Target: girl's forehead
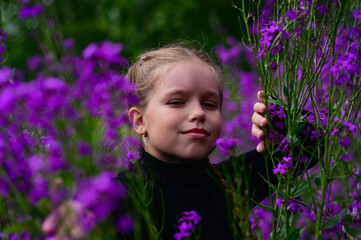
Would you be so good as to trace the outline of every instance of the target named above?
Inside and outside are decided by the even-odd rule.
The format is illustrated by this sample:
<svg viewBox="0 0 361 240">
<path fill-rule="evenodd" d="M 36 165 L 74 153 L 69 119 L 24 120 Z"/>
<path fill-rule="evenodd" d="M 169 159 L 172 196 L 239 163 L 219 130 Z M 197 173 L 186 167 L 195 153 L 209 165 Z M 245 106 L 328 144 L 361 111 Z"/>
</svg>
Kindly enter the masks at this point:
<svg viewBox="0 0 361 240">
<path fill-rule="evenodd" d="M 220 80 L 212 67 L 206 63 L 200 60 L 196 59 L 191 59 L 193 60 L 175 62 L 164 67 L 159 73 L 158 80 L 156 80 L 157 88 L 166 86 L 169 87 L 190 87 L 195 84 L 200 83 L 205 83 L 204 88 L 210 88 L 216 86 L 217 89 L 220 90 Z"/>
<path fill-rule="evenodd" d="M 188 79 L 195 80 L 199 78 L 205 79 L 211 82 L 219 83 L 220 79 L 218 79 L 218 76 L 212 67 L 206 63 L 200 60 L 196 59 L 185 61 L 181 61 L 169 64 L 160 70 L 160 74 L 158 81 L 160 83 L 164 82 L 165 79 L 171 80 L 181 80 L 180 83 L 182 83 L 182 79 L 185 83 Z"/>
</svg>

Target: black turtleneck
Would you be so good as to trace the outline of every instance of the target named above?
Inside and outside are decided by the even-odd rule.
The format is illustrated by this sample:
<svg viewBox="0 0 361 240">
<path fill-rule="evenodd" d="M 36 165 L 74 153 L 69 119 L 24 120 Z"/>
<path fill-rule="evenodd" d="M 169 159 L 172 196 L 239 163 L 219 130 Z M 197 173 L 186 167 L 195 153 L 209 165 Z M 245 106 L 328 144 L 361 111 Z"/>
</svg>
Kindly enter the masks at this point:
<svg viewBox="0 0 361 240">
<path fill-rule="evenodd" d="M 161 235 L 165 240 L 174 239 L 173 235 L 177 231 L 178 220 L 182 212 L 194 210 L 202 219 L 199 226 L 201 230 L 201 239 L 231 239 L 230 227 L 227 220 L 227 211 L 224 191 L 220 185 L 215 180 L 209 168 L 208 159 L 201 160 L 201 161 L 178 164 L 167 163 L 157 159 L 144 151 L 144 164 L 152 169 L 154 182 L 154 198 L 158 223 L 161 223 L 164 207 L 164 228 Z"/>
<path fill-rule="evenodd" d="M 227 212 L 226 196 L 224 188 L 217 177 L 214 175 L 214 171 L 206 159 L 194 162 L 179 164 L 174 164 L 165 162 L 158 159 L 143 150 L 142 154 L 143 164 L 146 174 L 152 182 L 153 190 L 152 194 L 154 211 L 153 216 L 159 229 L 163 225 L 161 236 L 163 240 L 174 239 L 174 235 L 177 231 L 178 220 L 182 212 L 194 210 L 202 219 L 200 223 L 201 235 L 201 239 L 233 239 L 230 224 L 228 220 Z M 263 155 L 255 151 L 252 151 L 245 154 L 235 157 L 214 166 L 220 173 L 226 168 L 228 173 L 235 175 L 231 169 L 245 168 L 248 175 L 250 191 L 252 189 L 252 198 L 258 202 L 269 195 L 268 184 L 258 175 L 260 174 L 267 178 L 266 172 L 267 170 Z M 276 176 L 270 173 L 273 184 L 277 182 Z M 268 168 L 272 169 L 272 164 L 268 164 Z M 118 177 L 118 181 L 125 181 L 121 179 Z"/>
</svg>

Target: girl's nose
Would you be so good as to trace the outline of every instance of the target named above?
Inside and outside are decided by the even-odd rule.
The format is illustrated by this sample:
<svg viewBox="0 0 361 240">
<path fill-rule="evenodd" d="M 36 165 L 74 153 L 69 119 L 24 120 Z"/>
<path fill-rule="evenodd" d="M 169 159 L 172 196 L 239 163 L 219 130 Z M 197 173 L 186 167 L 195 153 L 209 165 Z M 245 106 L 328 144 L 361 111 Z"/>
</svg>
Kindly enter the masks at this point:
<svg viewBox="0 0 361 240">
<path fill-rule="evenodd" d="M 204 121 L 205 119 L 205 113 L 202 107 L 198 102 L 197 104 L 193 104 L 193 105 L 190 112 L 189 117 L 189 121 L 193 122 L 194 121 Z"/>
</svg>

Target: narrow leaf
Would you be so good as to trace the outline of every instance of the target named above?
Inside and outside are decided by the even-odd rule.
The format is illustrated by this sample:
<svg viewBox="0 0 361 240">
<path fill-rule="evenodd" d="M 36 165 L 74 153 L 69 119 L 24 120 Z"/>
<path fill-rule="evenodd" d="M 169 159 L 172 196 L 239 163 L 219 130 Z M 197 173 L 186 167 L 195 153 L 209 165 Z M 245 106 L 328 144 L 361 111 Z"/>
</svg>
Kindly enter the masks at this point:
<svg viewBox="0 0 361 240">
<path fill-rule="evenodd" d="M 291 197 L 294 198 L 299 196 L 303 194 L 309 187 L 308 180 L 302 180 L 296 187 L 291 190 Z"/>
<path fill-rule="evenodd" d="M 343 209 L 340 213 L 333 217 L 329 219 L 326 223 L 322 224 L 321 229 L 322 230 L 331 228 L 335 226 L 340 222 L 342 218 L 345 213 L 345 209 Z"/>
<path fill-rule="evenodd" d="M 300 239 L 300 229 L 294 229 L 290 234 L 286 236 L 283 240 L 296 240 Z"/>
<path fill-rule="evenodd" d="M 273 208 L 272 207 L 263 205 L 251 198 L 252 201 L 259 207 L 267 211 L 273 212 Z"/>
</svg>

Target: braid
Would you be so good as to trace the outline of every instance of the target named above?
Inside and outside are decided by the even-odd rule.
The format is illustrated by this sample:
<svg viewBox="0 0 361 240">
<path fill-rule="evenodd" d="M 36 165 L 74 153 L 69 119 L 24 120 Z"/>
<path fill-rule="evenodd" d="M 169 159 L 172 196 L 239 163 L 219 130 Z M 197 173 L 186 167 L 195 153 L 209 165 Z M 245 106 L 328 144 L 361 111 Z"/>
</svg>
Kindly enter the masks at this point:
<svg viewBox="0 0 361 240">
<path fill-rule="evenodd" d="M 207 163 L 208 167 L 211 172 L 217 179 L 221 184 L 226 192 L 227 195 L 232 205 L 232 208 L 236 217 L 236 219 L 239 219 L 235 222 L 232 222 L 232 224 L 233 228 L 237 230 L 238 232 L 242 232 L 241 228 L 240 230 L 241 222 L 239 223 L 236 222 L 238 221 L 242 221 L 241 214 L 241 210 L 238 204 L 235 204 L 235 201 L 237 201 L 236 192 L 234 185 L 226 180 L 225 179 L 222 175 L 216 168 L 215 166 L 208 161 Z"/>
<path fill-rule="evenodd" d="M 209 169 L 213 175 L 214 175 L 224 188 L 227 193 L 227 194 L 231 199 L 232 193 L 232 189 L 229 188 L 229 184 L 227 182 L 223 177 L 221 173 L 215 168 L 215 166 L 208 161 L 207 164 Z"/>
<path fill-rule="evenodd" d="M 219 181 L 223 187 L 232 203 L 235 208 L 236 215 L 239 216 L 239 210 L 234 203 L 234 199 L 235 199 L 234 195 L 235 191 L 233 184 L 226 181 L 222 175 L 215 167 L 215 166 L 208 161 L 207 164 L 211 172 Z"/>
</svg>

